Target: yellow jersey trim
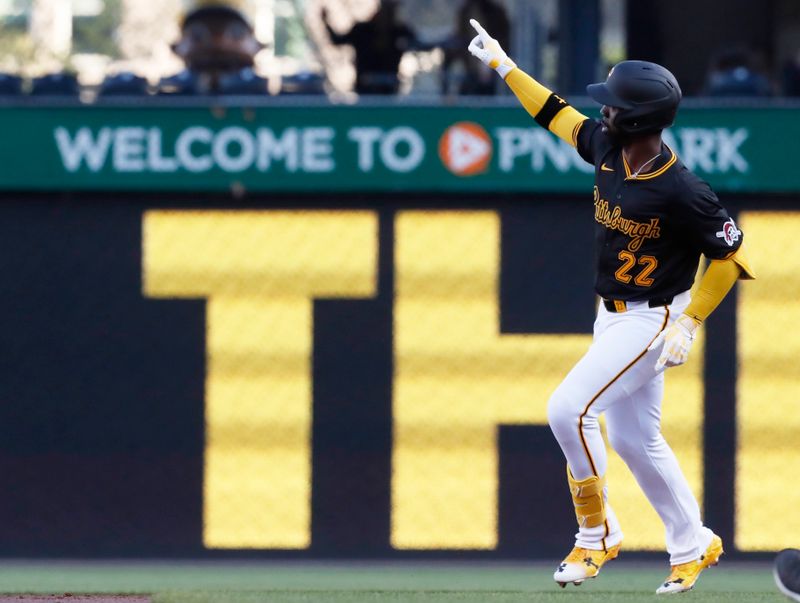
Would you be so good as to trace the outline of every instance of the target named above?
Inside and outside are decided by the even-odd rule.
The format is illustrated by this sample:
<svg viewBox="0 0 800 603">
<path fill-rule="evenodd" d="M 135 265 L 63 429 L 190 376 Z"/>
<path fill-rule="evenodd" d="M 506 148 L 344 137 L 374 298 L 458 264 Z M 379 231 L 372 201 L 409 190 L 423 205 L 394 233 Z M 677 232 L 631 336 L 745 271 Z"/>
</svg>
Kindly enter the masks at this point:
<svg viewBox="0 0 800 603">
<path fill-rule="evenodd" d="M 669 146 L 665 144 L 666 148 L 672 155 L 665 165 L 657 170 L 633 177 L 632 178 L 632 173 L 623 152 L 622 155 L 623 163 L 626 174 L 626 180 L 646 180 L 655 178 L 659 176 L 669 169 L 677 160 L 677 156 L 673 150 Z"/>
<path fill-rule="evenodd" d="M 572 146 L 577 148 L 577 142 L 578 136 L 583 125 L 587 120 L 583 120 L 578 122 L 573 129 L 572 136 Z"/>
</svg>

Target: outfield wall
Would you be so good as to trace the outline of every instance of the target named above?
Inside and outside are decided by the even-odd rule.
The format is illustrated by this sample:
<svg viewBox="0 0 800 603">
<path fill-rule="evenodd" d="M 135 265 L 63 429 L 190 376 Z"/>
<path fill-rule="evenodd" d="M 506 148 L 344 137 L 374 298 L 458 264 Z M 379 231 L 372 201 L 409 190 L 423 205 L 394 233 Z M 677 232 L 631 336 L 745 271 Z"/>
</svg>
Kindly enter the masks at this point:
<svg viewBox="0 0 800 603">
<path fill-rule="evenodd" d="M 229 196 L 77 192 L 73 193 L 5 193 L 0 200 L 0 252 L 4 282 L 0 311 L 4 320 L 0 395 L 0 554 L 7 556 L 161 556 L 396 557 L 423 556 L 533 557 L 561 555 L 575 527 L 561 455 L 545 423 L 547 396 L 589 343 L 595 305 L 591 269 L 592 209 L 589 195 L 386 195 Z M 800 490 L 789 486 L 800 465 L 796 336 L 800 216 L 793 198 L 728 196 L 724 199 L 744 231 L 760 280 L 741 285 L 712 316 L 687 366 L 669 371 L 663 427 L 704 507 L 708 523 L 741 551 L 774 550 L 800 542 L 800 520 L 782 511 L 800 505 Z M 611 496 L 624 527 L 628 549 L 663 548 L 662 527 L 615 456 L 610 465 Z"/>
<path fill-rule="evenodd" d="M 562 459 L 546 424 L 546 398 L 589 344 L 593 319 L 591 171 L 568 146 L 534 125 L 523 111 L 511 105 L 414 106 L 390 102 L 351 106 L 277 102 L 250 108 L 150 102 L 87 106 L 40 101 L 0 108 L 6 143 L 0 147 L 0 257 L 4 278 L 0 309 L 4 324 L 0 362 L 0 556 L 83 556 L 456 557 L 550 557 L 562 554 L 575 528 Z M 662 423 L 713 528 L 726 539 L 726 551 L 770 551 L 800 543 L 800 518 L 784 511 L 800 506 L 800 491 L 791 485 L 799 467 L 798 338 L 800 175 L 785 144 L 799 133 L 798 107 L 686 107 L 667 139 L 683 160 L 715 186 L 743 229 L 759 279 L 736 289 L 710 319 L 686 367 L 670 370 Z M 663 549 L 662 526 L 614 454 L 608 477 L 629 550 Z"/>
</svg>

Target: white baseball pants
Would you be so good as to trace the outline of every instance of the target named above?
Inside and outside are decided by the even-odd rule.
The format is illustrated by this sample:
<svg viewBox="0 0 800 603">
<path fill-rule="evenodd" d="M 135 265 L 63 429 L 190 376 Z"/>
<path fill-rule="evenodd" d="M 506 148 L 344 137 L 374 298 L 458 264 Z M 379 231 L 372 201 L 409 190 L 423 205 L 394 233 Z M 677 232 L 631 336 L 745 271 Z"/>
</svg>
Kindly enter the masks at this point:
<svg viewBox="0 0 800 603">
<path fill-rule="evenodd" d="M 702 525 L 699 507 L 672 451 L 660 432 L 661 403 L 663 395 L 664 375 L 654 369 L 662 348 L 647 350 L 658 334 L 676 319 L 690 302 L 689 291 L 675 297 L 671 306 L 650 308 L 646 302 L 629 303 L 627 312 L 610 313 L 601 302 L 594 326 L 593 342 L 588 351 L 569 373 L 550 398 L 548 406 L 549 424 L 566 458 L 573 477 L 578 480 L 605 475 L 607 466 L 606 449 L 597 419 L 605 411 L 608 441 L 625 462 L 666 526 L 666 542 L 672 566 L 699 558 L 710 543 L 713 533 Z M 618 544 L 623 536 L 619 523 L 608 500 L 608 487 L 605 491 L 607 519 L 604 525 L 591 528 L 581 527 L 576 535 L 576 546 L 598 551 Z"/>
</svg>

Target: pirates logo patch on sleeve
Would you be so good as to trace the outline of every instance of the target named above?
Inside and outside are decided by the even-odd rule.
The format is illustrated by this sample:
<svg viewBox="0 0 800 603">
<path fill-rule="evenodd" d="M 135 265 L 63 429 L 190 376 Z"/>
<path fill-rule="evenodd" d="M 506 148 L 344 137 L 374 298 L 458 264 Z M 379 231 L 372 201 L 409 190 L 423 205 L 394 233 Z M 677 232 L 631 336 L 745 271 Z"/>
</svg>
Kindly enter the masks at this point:
<svg viewBox="0 0 800 603">
<path fill-rule="evenodd" d="M 721 231 L 716 232 L 716 238 L 721 238 L 726 242 L 728 246 L 733 246 L 739 239 L 742 233 L 737 227 L 733 219 L 731 218 L 724 223 Z"/>
</svg>

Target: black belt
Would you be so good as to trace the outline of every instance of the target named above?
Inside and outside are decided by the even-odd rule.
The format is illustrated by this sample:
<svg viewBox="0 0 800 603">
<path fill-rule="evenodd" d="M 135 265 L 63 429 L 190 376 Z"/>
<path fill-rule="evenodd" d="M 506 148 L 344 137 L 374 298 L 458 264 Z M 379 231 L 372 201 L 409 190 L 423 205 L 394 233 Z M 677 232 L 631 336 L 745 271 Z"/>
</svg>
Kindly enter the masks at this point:
<svg viewBox="0 0 800 603">
<path fill-rule="evenodd" d="M 602 299 L 603 303 L 607 311 L 614 313 L 624 312 L 627 311 L 627 304 L 624 300 Z M 669 297 L 655 298 L 647 300 L 648 307 L 652 308 L 666 306 L 670 305 L 673 302 L 674 296 Z"/>
</svg>

